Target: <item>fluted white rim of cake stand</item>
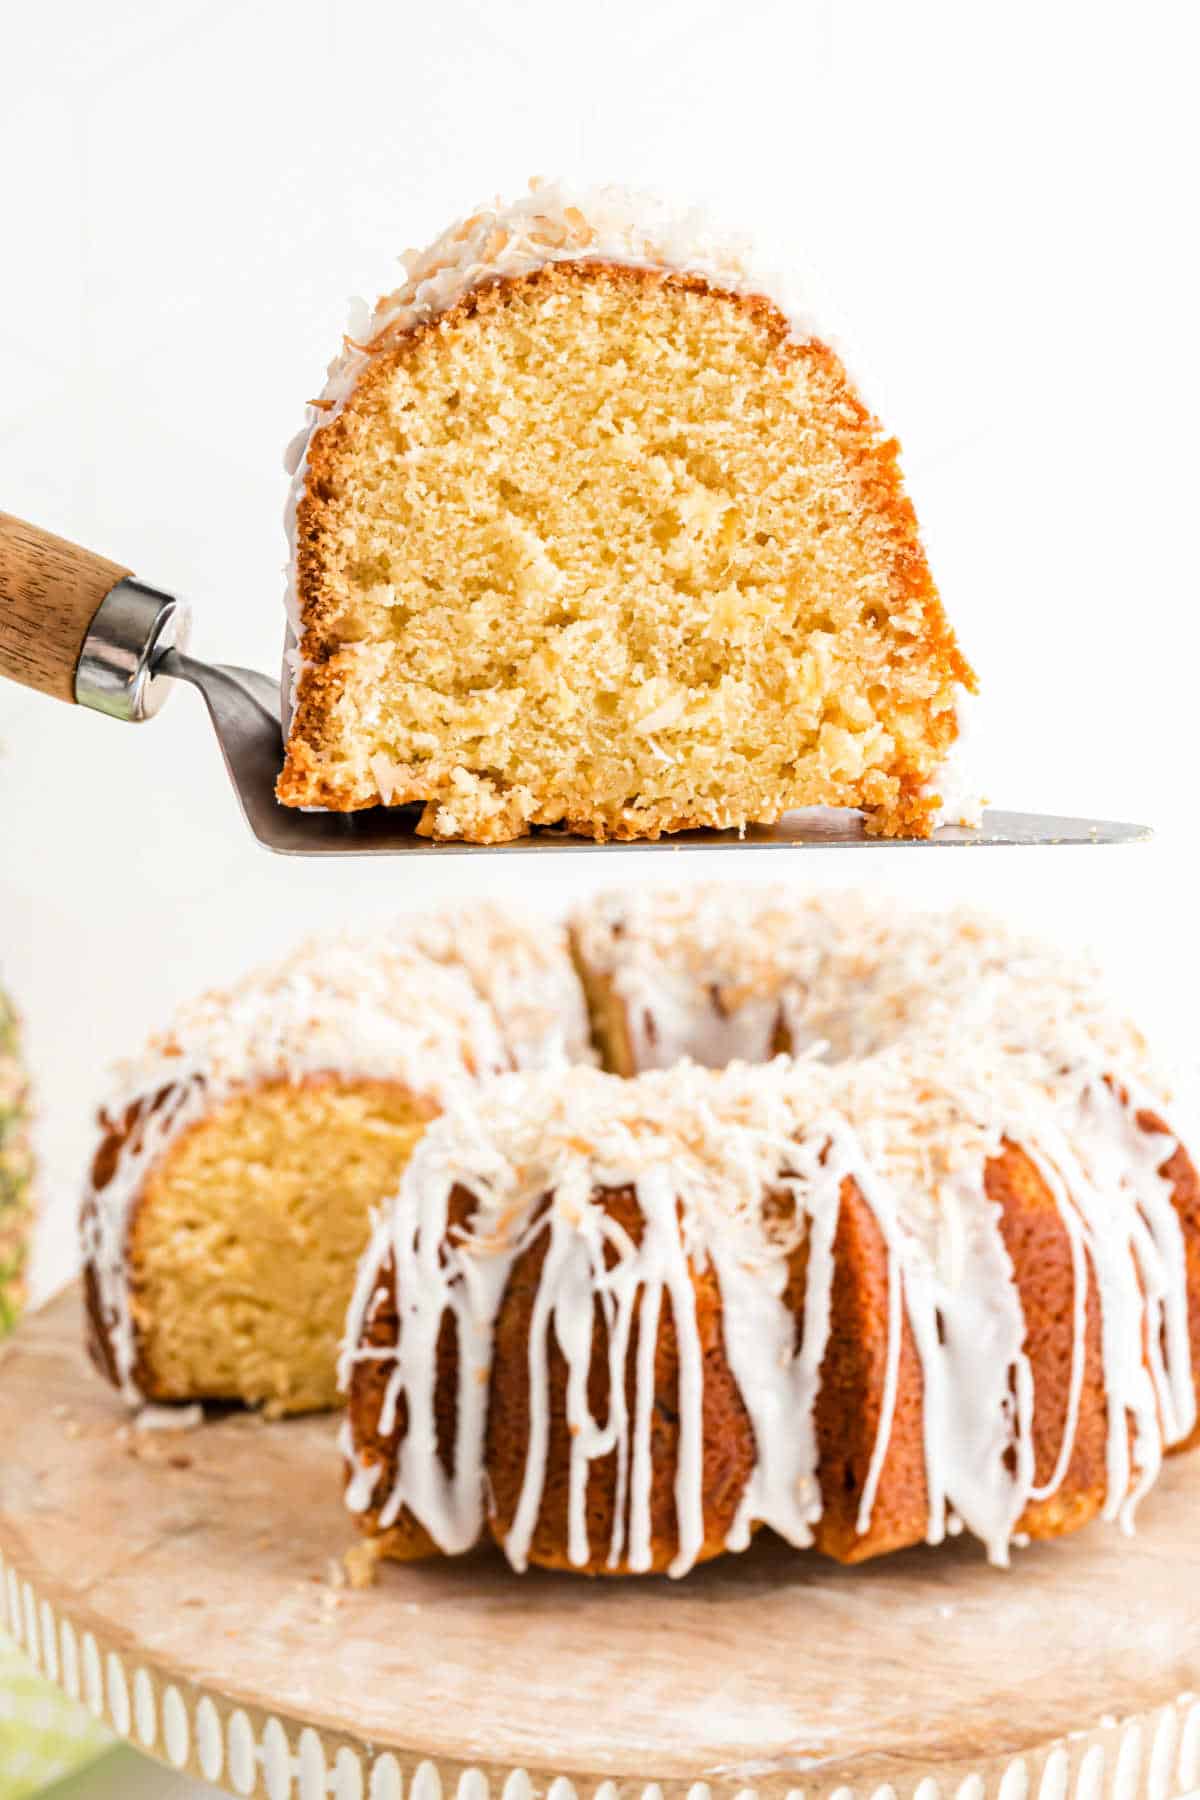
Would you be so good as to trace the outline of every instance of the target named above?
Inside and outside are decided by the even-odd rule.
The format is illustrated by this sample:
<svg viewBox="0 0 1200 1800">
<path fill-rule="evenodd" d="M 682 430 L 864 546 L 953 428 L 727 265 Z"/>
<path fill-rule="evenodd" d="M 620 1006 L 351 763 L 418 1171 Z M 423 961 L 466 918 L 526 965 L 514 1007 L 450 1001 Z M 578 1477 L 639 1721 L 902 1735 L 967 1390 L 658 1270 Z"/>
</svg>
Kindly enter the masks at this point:
<svg viewBox="0 0 1200 1800">
<path fill-rule="evenodd" d="M 0 1624 L 40 1672 L 126 1741 L 181 1773 L 196 1775 L 239 1796 L 285 1800 L 535 1800 L 717 1800 L 719 1785 L 678 1781 L 598 1782 L 580 1775 L 433 1760 L 393 1749 L 379 1750 L 290 1716 L 236 1701 L 119 1648 L 52 1605 L 11 1561 L 0 1555 Z M 1155 1711 L 1112 1720 L 1029 1753 L 946 1767 L 935 1777 L 914 1772 L 910 1779 L 858 1788 L 807 1783 L 788 1790 L 788 1800 L 989 1800 L 1167 1800 L 1200 1788 L 1200 1695 L 1186 1693 Z M 757 1790 L 750 1783 L 727 1790 L 736 1800 L 756 1800 Z"/>
<path fill-rule="evenodd" d="M 496 1559 L 386 1567 L 369 1590 L 335 1592 L 351 1530 L 337 1496 L 336 1420 L 317 1416 L 267 1427 L 247 1414 L 217 1415 L 184 1439 L 134 1432 L 114 1395 L 83 1363 L 79 1292 L 68 1290 L 26 1321 L 0 1351 L 0 1621 L 37 1668 L 137 1749 L 249 1800 L 796 1800 L 1167 1800 L 1200 1786 L 1200 1520 L 1194 1471 L 1183 1461 L 1166 1470 L 1133 1542 L 1100 1525 L 1064 1545 L 1030 1549 L 1029 1563 L 1005 1575 L 961 1544 L 890 1560 L 872 1576 L 794 1557 L 771 1541 L 680 1584 L 615 1584 L 591 1591 L 565 1576 L 515 1577 Z"/>
</svg>

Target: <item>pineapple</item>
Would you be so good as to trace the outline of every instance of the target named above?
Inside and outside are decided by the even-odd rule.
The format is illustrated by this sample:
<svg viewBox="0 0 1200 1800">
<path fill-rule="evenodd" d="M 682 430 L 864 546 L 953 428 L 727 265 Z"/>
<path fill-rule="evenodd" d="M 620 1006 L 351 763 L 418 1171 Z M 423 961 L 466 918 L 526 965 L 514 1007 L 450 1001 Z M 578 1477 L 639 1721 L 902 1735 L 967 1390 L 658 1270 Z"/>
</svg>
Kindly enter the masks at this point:
<svg viewBox="0 0 1200 1800">
<path fill-rule="evenodd" d="M 17 1016 L 4 991 L 0 988 L 0 1338 L 14 1325 L 22 1301 L 26 1244 L 32 1208 L 32 1156 L 29 1132 L 29 1089 L 21 1059 Z"/>
<path fill-rule="evenodd" d="M 0 1632 L 0 1800 L 25 1800 L 99 1757 L 114 1741 L 80 1705 L 71 1701 L 37 1675 L 23 1654 Z M 29 1089 L 21 1059 L 17 1016 L 5 993 L 0 988 L 0 1339 L 13 1326 L 22 1303 L 25 1250 L 32 1209 L 32 1160 L 29 1132 Z"/>
</svg>

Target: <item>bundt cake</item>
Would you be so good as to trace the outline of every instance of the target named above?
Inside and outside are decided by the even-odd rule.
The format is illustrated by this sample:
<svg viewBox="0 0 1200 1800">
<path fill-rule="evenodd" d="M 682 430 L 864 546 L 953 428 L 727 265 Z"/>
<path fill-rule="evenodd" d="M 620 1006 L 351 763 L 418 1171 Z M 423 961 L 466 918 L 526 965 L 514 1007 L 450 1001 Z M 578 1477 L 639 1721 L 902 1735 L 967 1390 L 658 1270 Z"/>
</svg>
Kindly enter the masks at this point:
<svg viewBox="0 0 1200 1800">
<path fill-rule="evenodd" d="M 1140 1034 L 1101 1002 L 1093 975 L 972 915 L 904 919 L 893 906 L 725 889 L 594 902 L 574 920 L 574 945 L 599 1006 L 601 1048 L 627 1080 L 586 1070 L 506 1079 L 477 1089 L 427 1131 L 359 1270 L 343 1355 L 348 1504 L 387 1555 L 456 1554 L 492 1537 L 514 1564 L 603 1572 L 683 1571 L 722 1550 L 743 1548 L 758 1525 L 849 1562 L 968 1529 L 1003 1563 L 1014 1540 L 1062 1535 L 1101 1513 L 1128 1523 L 1168 1449 L 1193 1440 L 1200 1369 L 1200 1185 Z M 804 1053 L 710 1072 L 690 1063 L 636 1073 L 662 1056 L 772 1055 L 782 1046 Z"/>
<path fill-rule="evenodd" d="M 116 1086 L 84 1206 L 85 1261 L 94 1355 L 130 1399 L 237 1398 L 281 1412 L 334 1403 L 336 1341 L 343 1326 L 347 1500 L 388 1555 L 455 1554 L 494 1537 L 516 1566 L 678 1573 L 765 1528 L 850 1562 L 967 1528 L 1002 1562 L 1014 1541 L 1069 1532 L 1099 1513 L 1128 1522 L 1168 1449 L 1195 1437 L 1200 1366 L 1200 1191 L 1178 1106 L 1139 1032 L 1105 1001 L 1094 970 L 971 913 L 907 914 L 887 899 L 723 887 L 599 897 L 577 909 L 567 933 L 489 909 L 402 921 L 365 939 L 318 940 L 277 968 L 188 1010 Z M 583 988 L 604 1073 L 591 1067 Z"/>
<path fill-rule="evenodd" d="M 806 310 L 696 220 L 610 188 L 581 198 L 539 184 L 514 204 L 486 206 L 404 261 L 405 281 L 354 327 L 291 453 L 289 621 L 293 679 L 281 802 L 336 811 L 417 803 L 423 834 L 493 844 L 551 824 L 597 839 L 649 838 L 691 827 L 743 827 L 809 804 L 863 808 L 871 832 L 926 836 L 952 800 L 945 772 L 962 692 L 975 686 L 935 590 L 890 439 Z"/>
<path fill-rule="evenodd" d="M 101 1138 L 82 1207 L 84 1268 L 94 1358 L 130 1400 L 239 1399 L 280 1413 L 330 1406 L 336 1401 L 336 1356 L 357 1261 L 368 1238 L 370 1210 L 394 1192 L 411 1151 L 432 1115 L 480 1077 L 584 1053 L 586 1020 L 560 930 L 527 931 L 499 908 L 461 910 L 452 930 L 462 954 L 455 959 L 444 921 L 420 919 L 365 940 L 318 938 L 285 962 L 186 1009 L 140 1059 L 124 1068 L 101 1114 Z"/>
<path fill-rule="evenodd" d="M 1015 1535 L 1058 1536 L 1100 1512 L 1125 1519 L 1158 1472 L 1164 1447 L 1187 1438 L 1197 1418 L 1191 1342 L 1200 1321 L 1200 1284 L 1187 1278 L 1200 1250 L 1200 1194 L 1173 1138 L 1105 1083 L 1082 1087 L 1074 1072 L 1037 1088 L 999 1056 L 964 1063 L 928 1043 L 848 1066 L 788 1061 L 711 1073 L 687 1066 L 621 1081 L 593 1071 L 501 1079 L 437 1121 L 420 1144 L 361 1268 L 347 1336 L 349 1503 L 388 1554 L 459 1553 L 493 1537 L 514 1564 L 600 1572 L 685 1572 L 700 1560 L 746 1545 L 758 1525 L 851 1562 L 967 1528 L 1003 1563 Z"/>
</svg>

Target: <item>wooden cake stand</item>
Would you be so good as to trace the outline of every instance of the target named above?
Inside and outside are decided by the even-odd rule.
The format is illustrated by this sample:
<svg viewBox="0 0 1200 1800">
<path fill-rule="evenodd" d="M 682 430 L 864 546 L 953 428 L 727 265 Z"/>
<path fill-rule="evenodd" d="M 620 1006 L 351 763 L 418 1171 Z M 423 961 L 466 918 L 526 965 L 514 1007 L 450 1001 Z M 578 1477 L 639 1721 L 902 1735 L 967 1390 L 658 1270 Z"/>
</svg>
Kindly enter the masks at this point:
<svg viewBox="0 0 1200 1800">
<path fill-rule="evenodd" d="M 233 1412 L 186 1433 L 137 1431 L 82 1356 L 78 1291 L 71 1290 L 29 1319 L 0 1358 L 0 1572 L 9 1629 L 41 1669 L 136 1746 L 239 1794 L 303 1800 L 515 1800 L 674 1796 L 786 1795 L 981 1800 L 1101 1800 L 1162 1799 L 1200 1785 L 1200 1577 L 1200 1480 L 1188 1459 L 1172 1464 L 1143 1508 L 1136 1538 L 1099 1525 L 1070 1541 L 1020 1551 L 1010 1573 L 989 1568 L 978 1548 L 962 1541 L 850 1570 L 764 1542 L 679 1582 L 513 1575 L 497 1555 L 382 1569 L 370 1587 L 343 1586 L 342 1554 L 356 1539 L 339 1500 L 340 1470 L 331 1418 L 270 1424 Z"/>
</svg>

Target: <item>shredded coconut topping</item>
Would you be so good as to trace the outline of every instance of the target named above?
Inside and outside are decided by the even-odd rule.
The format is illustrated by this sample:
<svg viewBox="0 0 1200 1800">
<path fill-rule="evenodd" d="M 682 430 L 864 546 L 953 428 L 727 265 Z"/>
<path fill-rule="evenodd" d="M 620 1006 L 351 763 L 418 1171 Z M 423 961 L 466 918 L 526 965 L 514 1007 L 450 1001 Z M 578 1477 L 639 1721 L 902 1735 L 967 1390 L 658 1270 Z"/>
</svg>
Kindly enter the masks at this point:
<svg viewBox="0 0 1200 1800">
<path fill-rule="evenodd" d="M 315 410 L 326 415 L 344 399 L 366 359 L 386 349 L 395 338 L 455 307 L 469 292 L 491 280 L 517 278 L 553 262 L 589 260 L 700 275 L 713 285 L 737 293 L 763 294 L 780 307 L 797 338 L 818 334 L 809 301 L 793 291 L 788 279 L 759 266 L 749 239 L 720 233 L 700 208 L 677 209 L 653 194 L 612 185 L 575 192 L 563 184 L 533 181 L 527 193 L 508 203 L 497 197 L 449 227 L 427 249 L 406 249 L 400 257 L 405 279 L 370 310 L 356 302 L 342 355 L 330 366 L 328 383 Z"/>
<path fill-rule="evenodd" d="M 1103 976 L 1091 959 L 1019 934 L 980 910 L 908 912 L 853 891 L 805 895 L 778 884 L 743 888 L 714 884 L 688 888 L 602 894 L 575 911 L 570 927 L 584 962 L 611 981 L 624 1004 L 639 1066 L 669 1066 L 686 1056 L 714 1067 L 733 1059 L 764 1060 L 778 1046 L 781 1026 L 794 1055 L 819 1047 L 829 1061 L 868 1057 L 897 1043 L 940 1041 L 944 1058 L 974 1058 L 976 1045 L 1041 1059 L 1050 1066 L 1103 1063 L 1136 1074 L 1169 1101 L 1171 1081 L 1153 1062 L 1145 1037 L 1108 995 Z"/>
<path fill-rule="evenodd" d="M 204 1083 L 211 1102 L 240 1086 L 273 1079 L 298 1080 L 309 1074 L 340 1072 L 394 1079 L 443 1103 L 468 1080 L 511 1067 L 493 1015 L 462 968 L 435 961 L 404 942 L 400 931 L 387 941 L 342 935 L 314 937 L 277 964 L 250 975 L 229 990 L 212 991 L 180 1009 L 167 1032 L 154 1037 L 140 1056 L 118 1065 L 104 1112 L 117 1123 L 127 1106 L 166 1087 L 180 1087 L 198 1079 Z"/>
<path fill-rule="evenodd" d="M 503 906 L 482 902 L 441 914 L 423 914 L 398 922 L 396 939 L 438 962 L 464 970 L 493 1012 L 516 1068 L 531 1069 L 593 1061 L 584 996 L 570 959 L 565 928 L 560 921 L 548 920 L 534 929 Z"/>
</svg>

